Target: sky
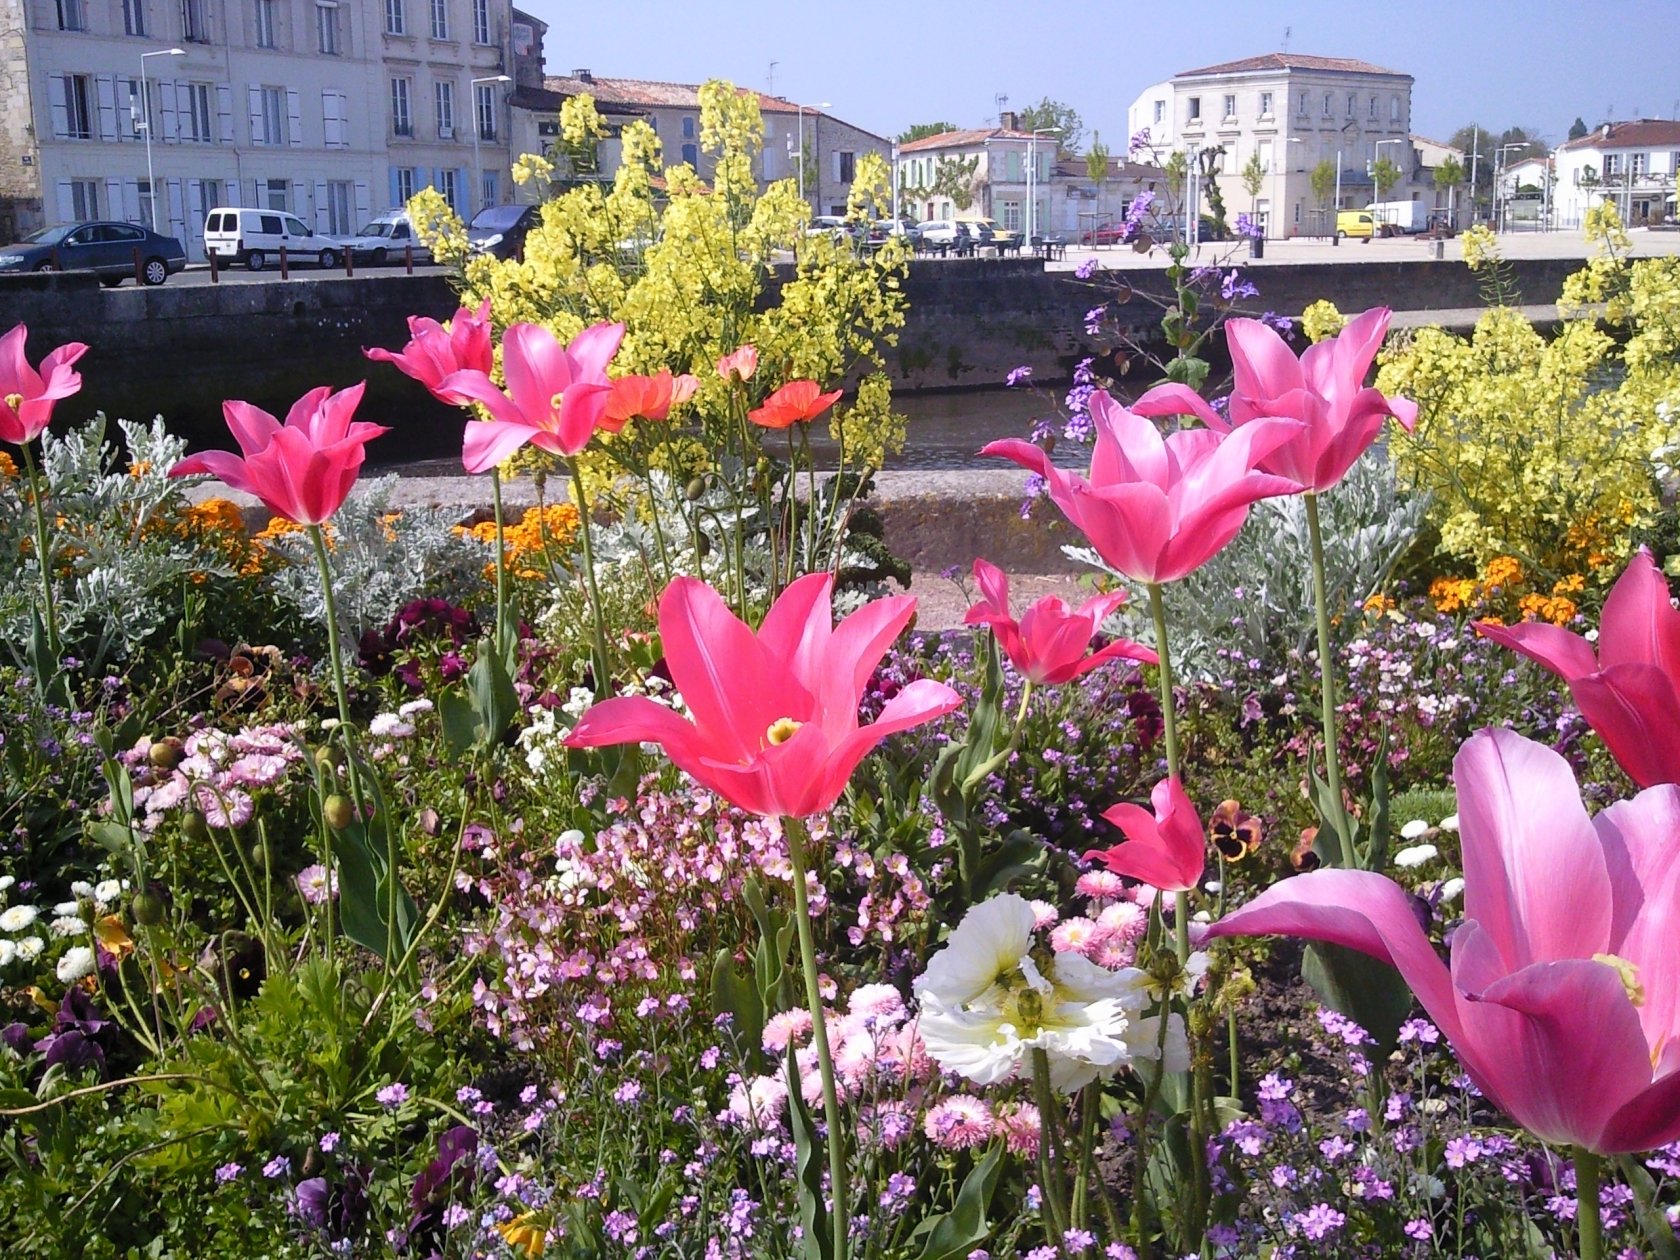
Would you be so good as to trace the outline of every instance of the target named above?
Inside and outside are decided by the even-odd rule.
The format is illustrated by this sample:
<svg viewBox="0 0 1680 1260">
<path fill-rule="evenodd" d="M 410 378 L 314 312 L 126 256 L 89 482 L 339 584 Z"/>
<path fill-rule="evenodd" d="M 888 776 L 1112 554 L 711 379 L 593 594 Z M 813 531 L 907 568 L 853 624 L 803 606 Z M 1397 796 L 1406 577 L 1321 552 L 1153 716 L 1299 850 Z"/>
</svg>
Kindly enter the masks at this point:
<svg viewBox="0 0 1680 1260">
<path fill-rule="evenodd" d="M 808 104 L 829 102 L 827 113 L 889 138 L 918 122 L 945 121 L 963 127 L 995 125 L 999 94 L 1016 110 L 1048 96 L 1072 106 L 1112 150 L 1123 146 L 1127 107 L 1146 87 L 1188 69 L 1283 49 L 1298 53 L 1360 59 L 1413 76 L 1413 132 L 1443 140 L 1472 120 L 1493 131 L 1519 125 L 1561 143 L 1577 114 L 1590 126 L 1606 120 L 1680 115 L 1680 0 L 1368 0 L 1174 4 L 956 0 L 952 3 L 880 0 L 803 3 L 798 0 L 517 0 L 518 7 L 547 22 L 546 70 L 557 75 L 588 67 L 596 76 L 696 82 L 717 76 Z"/>
</svg>

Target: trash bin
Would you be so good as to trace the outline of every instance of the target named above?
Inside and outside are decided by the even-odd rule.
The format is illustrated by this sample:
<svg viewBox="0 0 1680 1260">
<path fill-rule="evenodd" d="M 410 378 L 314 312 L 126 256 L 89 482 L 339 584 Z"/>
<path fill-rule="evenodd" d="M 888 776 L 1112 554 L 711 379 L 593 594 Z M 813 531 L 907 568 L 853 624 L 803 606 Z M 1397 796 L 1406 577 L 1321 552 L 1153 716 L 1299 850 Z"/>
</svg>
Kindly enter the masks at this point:
<svg viewBox="0 0 1680 1260">
<path fill-rule="evenodd" d="M 1265 238 L 1262 236 L 1256 236 L 1251 238 L 1251 258 L 1257 260 L 1262 259 L 1264 255 Z"/>
</svg>

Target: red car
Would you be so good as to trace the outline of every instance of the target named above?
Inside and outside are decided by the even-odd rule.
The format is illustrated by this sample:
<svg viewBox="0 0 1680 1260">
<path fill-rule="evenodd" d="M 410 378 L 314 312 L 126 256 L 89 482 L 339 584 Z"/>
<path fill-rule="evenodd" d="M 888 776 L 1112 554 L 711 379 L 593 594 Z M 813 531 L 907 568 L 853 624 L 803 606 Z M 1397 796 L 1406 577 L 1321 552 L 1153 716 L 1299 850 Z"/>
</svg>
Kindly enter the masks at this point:
<svg viewBox="0 0 1680 1260">
<path fill-rule="evenodd" d="M 1099 246 L 1120 244 L 1125 242 L 1126 225 L 1122 223 L 1108 223 L 1083 233 L 1080 239 L 1082 244 Z"/>
</svg>

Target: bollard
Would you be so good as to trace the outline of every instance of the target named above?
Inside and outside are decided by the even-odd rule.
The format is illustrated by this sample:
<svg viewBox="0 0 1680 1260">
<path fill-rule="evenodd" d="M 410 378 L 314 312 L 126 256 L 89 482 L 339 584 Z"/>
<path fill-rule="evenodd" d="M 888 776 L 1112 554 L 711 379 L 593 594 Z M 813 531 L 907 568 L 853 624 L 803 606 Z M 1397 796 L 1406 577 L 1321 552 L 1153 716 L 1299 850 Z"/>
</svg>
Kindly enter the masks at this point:
<svg viewBox="0 0 1680 1260">
<path fill-rule="evenodd" d="M 207 258 L 209 263 L 211 284 L 214 285 L 219 284 L 219 256 L 214 250 L 207 250 Z"/>
<path fill-rule="evenodd" d="M 1433 252 L 1435 260 L 1444 260 L 1444 240 L 1437 238 L 1433 244 Z"/>
<path fill-rule="evenodd" d="M 280 277 L 283 282 L 289 278 L 288 259 L 288 251 L 283 244 L 279 250 Z"/>
<path fill-rule="evenodd" d="M 132 251 L 132 257 L 135 279 L 138 284 L 144 284 L 144 274 L 142 265 L 141 252 L 137 245 Z"/>
<path fill-rule="evenodd" d="M 347 245 L 344 250 L 344 266 L 346 278 L 350 278 L 354 276 L 353 260 L 353 252 Z"/>
<path fill-rule="evenodd" d="M 1333 246 L 1339 247 L 1341 239 L 1341 234 L 1338 232 L 1333 234 L 1332 233 L 1331 242 Z"/>
<path fill-rule="evenodd" d="M 412 275 L 414 268 L 414 262 L 412 241 L 405 243 L 405 266 L 406 274 Z"/>
</svg>

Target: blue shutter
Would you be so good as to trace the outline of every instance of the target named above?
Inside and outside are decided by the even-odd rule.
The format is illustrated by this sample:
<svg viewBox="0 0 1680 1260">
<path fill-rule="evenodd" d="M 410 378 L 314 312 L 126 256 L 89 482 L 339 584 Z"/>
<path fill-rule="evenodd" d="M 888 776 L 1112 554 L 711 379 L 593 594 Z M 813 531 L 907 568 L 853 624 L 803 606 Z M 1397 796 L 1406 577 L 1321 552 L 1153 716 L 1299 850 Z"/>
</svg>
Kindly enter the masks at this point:
<svg viewBox="0 0 1680 1260">
<path fill-rule="evenodd" d="M 416 169 L 415 189 L 417 193 L 432 184 L 432 168 L 421 167 Z"/>
<path fill-rule="evenodd" d="M 391 167 L 389 171 L 389 205 L 394 209 L 402 209 L 400 194 L 397 168 Z"/>
<path fill-rule="evenodd" d="M 471 173 L 469 168 L 460 168 L 457 170 L 456 185 L 460 204 L 455 207 L 457 213 L 469 221 L 473 215 L 476 194 L 471 185 Z"/>
</svg>

